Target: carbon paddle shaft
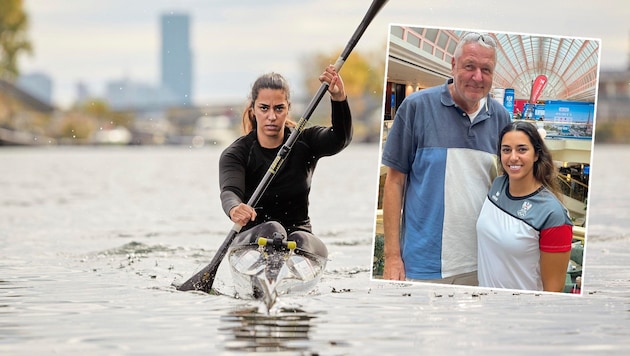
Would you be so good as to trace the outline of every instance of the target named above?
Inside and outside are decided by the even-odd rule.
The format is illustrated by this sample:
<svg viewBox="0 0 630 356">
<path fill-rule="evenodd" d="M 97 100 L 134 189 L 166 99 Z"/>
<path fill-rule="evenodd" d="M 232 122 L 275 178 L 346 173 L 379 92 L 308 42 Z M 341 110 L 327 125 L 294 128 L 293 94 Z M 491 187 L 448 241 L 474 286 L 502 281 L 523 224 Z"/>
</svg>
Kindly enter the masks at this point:
<svg viewBox="0 0 630 356">
<path fill-rule="evenodd" d="M 315 109 L 325 94 L 328 88 L 328 83 L 323 82 L 315 95 L 307 107 L 303 115 L 297 123 L 296 127 L 280 150 L 251 197 L 247 204 L 255 208 L 259 200 L 286 159 L 298 137 L 302 132 Z M 214 282 L 219 267 L 235 237 L 241 230 L 242 226 L 235 224 L 226 238 L 217 251 L 211 262 L 204 268 L 178 287 L 179 291 L 198 290 L 209 293 Z M 364 17 L 334 65 L 335 69 L 339 71 L 369 25 L 388 0 L 374 0 Z"/>
</svg>

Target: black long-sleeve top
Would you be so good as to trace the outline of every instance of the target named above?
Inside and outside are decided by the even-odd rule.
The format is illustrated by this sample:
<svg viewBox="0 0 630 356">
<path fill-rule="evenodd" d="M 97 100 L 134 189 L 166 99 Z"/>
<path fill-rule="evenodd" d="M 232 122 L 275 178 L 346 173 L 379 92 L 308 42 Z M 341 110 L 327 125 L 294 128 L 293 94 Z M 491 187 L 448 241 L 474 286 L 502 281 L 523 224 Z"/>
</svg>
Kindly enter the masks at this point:
<svg viewBox="0 0 630 356">
<path fill-rule="evenodd" d="M 318 161 L 321 157 L 334 155 L 348 146 L 352 138 L 352 126 L 351 113 L 347 100 L 339 102 L 332 100 L 332 123 L 330 127 L 316 126 L 305 128 L 294 144 L 288 156 L 255 207 L 257 214 L 256 220 L 243 227 L 243 231 L 263 222 L 270 221 L 278 221 L 290 232 L 296 230 L 311 231 L 308 209 L 312 175 Z M 222 206 L 228 216 L 231 209 L 241 203 L 247 203 L 283 145 L 273 149 L 262 148 L 257 140 L 256 129 L 238 139 L 223 151 L 219 163 L 219 177 Z M 285 127 L 284 143 L 292 131 Z"/>
</svg>

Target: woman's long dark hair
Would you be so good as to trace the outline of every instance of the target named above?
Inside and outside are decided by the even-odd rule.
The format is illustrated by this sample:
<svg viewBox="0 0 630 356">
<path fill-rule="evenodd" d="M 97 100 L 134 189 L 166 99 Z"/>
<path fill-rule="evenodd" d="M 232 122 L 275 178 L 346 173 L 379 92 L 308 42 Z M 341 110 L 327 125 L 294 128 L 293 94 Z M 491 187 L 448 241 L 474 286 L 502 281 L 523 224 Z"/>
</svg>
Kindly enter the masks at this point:
<svg viewBox="0 0 630 356">
<path fill-rule="evenodd" d="M 282 90 L 285 94 L 289 107 L 291 106 L 290 97 L 290 91 L 288 83 L 284 77 L 277 73 L 272 72 L 264 74 L 257 78 L 252 87 L 248 102 L 242 116 L 242 128 L 244 133 L 248 133 L 256 128 L 256 119 L 254 115 L 254 104 L 258 96 L 260 90 L 265 89 Z M 287 119 L 284 126 L 295 127 L 295 122 Z"/>
<path fill-rule="evenodd" d="M 514 131 L 520 131 L 526 134 L 529 138 L 530 142 L 534 148 L 535 152 L 538 156 L 538 160 L 533 165 L 533 173 L 535 178 L 540 182 L 557 197 L 562 201 L 562 193 L 557 178 L 559 173 L 553 163 L 552 155 L 546 146 L 542 137 L 540 134 L 536 125 L 526 121 L 514 121 L 504 127 L 500 134 L 498 144 L 497 152 L 499 159 L 501 156 L 501 151 L 502 139 L 506 133 Z M 500 164 L 499 172 L 504 174 L 503 164 Z"/>
</svg>

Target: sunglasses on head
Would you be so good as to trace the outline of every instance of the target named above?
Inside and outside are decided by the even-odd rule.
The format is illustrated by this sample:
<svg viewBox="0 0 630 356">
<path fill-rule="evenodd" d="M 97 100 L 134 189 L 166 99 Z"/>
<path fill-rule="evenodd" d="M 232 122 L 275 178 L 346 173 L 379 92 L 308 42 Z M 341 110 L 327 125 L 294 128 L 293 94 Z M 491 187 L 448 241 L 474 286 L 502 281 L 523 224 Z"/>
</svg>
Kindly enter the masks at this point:
<svg viewBox="0 0 630 356">
<path fill-rule="evenodd" d="M 488 34 L 483 34 L 475 32 L 470 32 L 463 36 L 462 39 L 472 39 L 477 41 L 481 41 L 488 45 L 493 46 L 491 47 L 496 47 L 496 43 L 493 37 L 492 37 Z"/>
</svg>

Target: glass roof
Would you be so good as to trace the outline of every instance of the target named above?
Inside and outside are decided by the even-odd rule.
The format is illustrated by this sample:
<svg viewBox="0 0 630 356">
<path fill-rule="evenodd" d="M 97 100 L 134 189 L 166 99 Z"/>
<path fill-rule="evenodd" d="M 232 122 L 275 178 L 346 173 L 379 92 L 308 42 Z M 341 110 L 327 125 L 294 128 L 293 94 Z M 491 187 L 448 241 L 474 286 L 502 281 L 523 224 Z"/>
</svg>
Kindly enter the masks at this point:
<svg viewBox="0 0 630 356">
<path fill-rule="evenodd" d="M 533 80 L 539 75 L 544 74 L 549 79 L 538 100 L 567 100 L 595 102 L 600 44 L 598 40 L 563 37 L 498 33 L 489 33 L 497 40 L 498 47 L 494 83 L 495 88 L 515 88 L 515 98 L 529 99 Z M 451 59 L 457 42 L 466 31 L 413 27 L 391 26 L 390 59 L 394 48 L 394 55 L 400 57 L 402 53 L 408 53 L 404 56 L 407 63 L 414 61 L 413 66 L 425 68 L 429 65 L 443 77 L 450 76 Z M 418 78 L 408 80 L 418 82 Z M 398 43 L 397 47 L 391 44 Z"/>
<path fill-rule="evenodd" d="M 599 51 L 599 41 L 561 37 L 546 37 L 525 35 L 503 34 L 494 34 L 500 47 L 497 56 L 497 67 L 495 77 L 495 85 L 506 88 L 510 85 L 523 94 L 531 91 L 532 82 L 536 76 L 542 74 L 547 76 L 548 81 L 539 99 L 564 99 L 580 101 L 594 101 L 597 78 Z"/>
</svg>

